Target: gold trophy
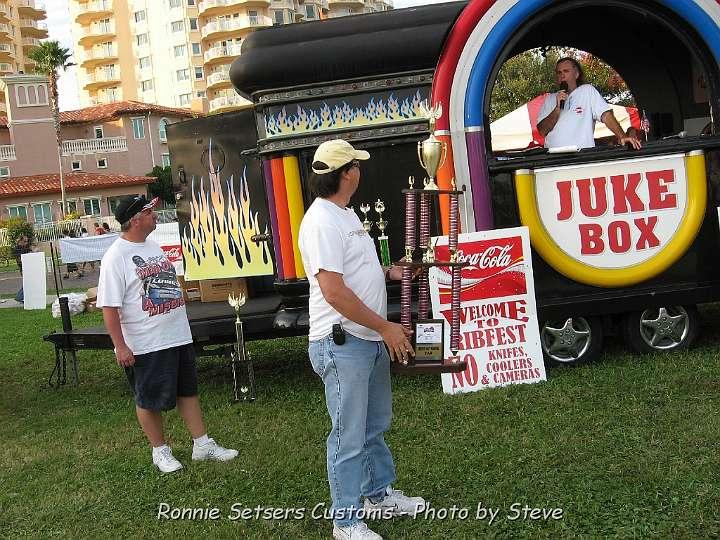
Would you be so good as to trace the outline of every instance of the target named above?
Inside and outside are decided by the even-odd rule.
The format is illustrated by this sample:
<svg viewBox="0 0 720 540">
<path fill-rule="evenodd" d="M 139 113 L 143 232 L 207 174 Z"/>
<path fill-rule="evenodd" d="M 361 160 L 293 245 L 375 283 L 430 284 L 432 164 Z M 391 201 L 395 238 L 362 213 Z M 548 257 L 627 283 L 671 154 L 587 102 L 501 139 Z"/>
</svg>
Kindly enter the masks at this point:
<svg viewBox="0 0 720 540">
<path fill-rule="evenodd" d="M 360 204 L 360 209 L 364 216 L 364 220 L 362 223 L 364 230 L 368 233 L 370 233 L 373 226 L 373 223 L 368 218 L 367 214 L 371 208 L 369 204 L 365 203 Z"/>
<path fill-rule="evenodd" d="M 243 293 L 236 297 L 232 292 L 228 297 L 228 303 L 234 310 L 236 314 L 235 328 L 236 332 L 236 341 L 230 353 L 233 379 L 233 385 L 234 399 L 236 402 L 241 400 L 250 401 L 254 401 L 256 397 L 254 369 L 252 362 L 246 348 L 243 327 L 243 323 L 240 317 L 240 310 L 246 301 L 246 297 Z M 241 398 L 238 393 L 238 380 L 237 365 L 242 364 L 245 368 L 246 372 L 247 384 L 243 384 L 239 389 L 242 396 Z"/>
<path fill-rule="evenodd" d="M 447 153 L 447 148 L 446 143 L 437 139 L 434 135 L 436 121 L 442 116 L 442 105 L 439 103 L 432 107 L 428 106 L 426 101 L 420 107 L 422 114 L 428 119 L 430 135 L 426 140 L 418 142 L 418 158 L 422 167 L 428 172 L 428 178 L 424 179 L 424 189 L 429 190 L 439 190 L 435 180 L 438 169 L 444 164 Z"/>
</svg>

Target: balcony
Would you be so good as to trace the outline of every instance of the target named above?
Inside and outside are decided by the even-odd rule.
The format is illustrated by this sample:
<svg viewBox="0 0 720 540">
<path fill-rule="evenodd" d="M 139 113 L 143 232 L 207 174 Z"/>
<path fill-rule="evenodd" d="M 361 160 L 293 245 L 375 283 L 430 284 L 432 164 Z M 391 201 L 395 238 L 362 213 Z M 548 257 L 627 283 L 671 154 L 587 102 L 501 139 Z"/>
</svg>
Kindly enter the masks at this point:
<svg viewBox="0 0 720 540">
<path fill-rule="evenodd" d="M 22 40 L 22 45 L 24 50 L 29 50 L 38 47 L 41 43 L 40 39 L 32 37 L 24 37 Z"/>
<path fill-rule="evenodd" d="M 113 15 L 113 5 L 112 0 L 97 0 L 83 4 L 78 5 L 78 12 L 75 19 L 76 22 L 82 25 L 88 24 L 94 20 L 101 18 L 106 18 Z"/>
<path fill-rule="evenodd" d="M 116 32 L 115 24 L 97 24 L 97 23 L 85 28 L 85 33 L 77 42 L 82 46 L 89 46 L 95 43 L 105 42 L 111 39 L 115 36 Z"/>
<path fill-rule="evenodd" d="M 19 16 L 23 18 L 44 19 L 46 16 L 44 5 L 33 0 L 16 0 L 16 5 Z"/>
<path fill-rule="evenodd" d="M 209 106 L 210 112 L 221 112 L 225 110 L 248 107 L 249 107 L 253 104 L 249 101 L 244 99 L 237 95 L 233 95 L 229 96 L 223 96 L 209 100 Z"/>
<path fill-rule="evenodd" d="M 10 8 L 7 4 L 0 4 L 0 20 L 10 20 L 11 17 Z"/>
<path fill-rule="evenodd" d="M 339 7 L 361 8 L 365 8 L 365 0 L 329 0 L 329 8 L 332 9 Z"/>
<path fill-rule="evenodd" d="M 0 61 L 5 62 L 15 59 L 15 54 L 14 47 L 10 44 L 4 43 L 0 43 Z"/>
<path fill-rule="evenodd" d="M 198 4 L 198 14 L 206 17 L 220 14 L 233 10 L 228 10 L 228 8 L 234 8 L 252 6 L 267 7 L 271 4 L 271 0 L 201 0 Z"/>
<path fill-rule="evenodd" d="M 233 44 L 229 46 L 219 46 L 213 47 L 204 52 L 204 60 L 207 65 L 218 61 L 225 60 L 239 56 L 241 52 L 241 48 L 240 44 Z"/>
<path fill-rule="evenodd" d="M 11 161 L 16 160 L 15 145 L 0 145 L 0 161 Z"/>
<path fill-rule="evenodd" d="M 207 78 L 207 90 L 217 89 L 223 86 L 230 86 L 231 83 L 229 74 L 229 70 L 212 73 Z"/>
<path fill-rule="evenodd" d="M 256 28 L 271 27 L 273 24 L 271 17 L 261 15 L 249 16 L 210 22 L 202 27 L 201 34 L 203 39 L 225 37 L 224 34 L 230 34 L 244 30 Z"/>
<path fill-rule="evenodd" d="M 48 30 L 46 22 L 41 22 L 31 19 L 21 19 L 19 22 L 21 35 L 26 36 L 30 36 L 43 39 L 48 37 Z"/>
<path fill-rule="evenodd" d="M 124 152 L 128 150 L 127 141 L 126 137 L 107 137 L 109 138 L 91 139 L 79 139 L 62 141 L 62 153 L 64 156 L 75 155 L 101 153 L 111 153 Z"/>
<path fill-rule="evenodd" d="M 87 77 L 87 81 L 84 86 L 85 89 L 89 91 L 98 89 L 105 86 L 118 85 L 121 81 L 119 69 L 111 72 L 100 70 L 93 73 L 89 73 Z"/>
<path fill-rule="evenodd" d="M 113 60 L 117 60 L 118 58 L 117 48 L 113 47 L 109 49 L 105 48 L 100 48 L 85 52 L 81 57 L 81 67 L 88 69 L 101 64 Z"/>
<path fill-rule="evenodd" d="M 4 23 L 0 23 L 0 38 L 8 38 L 12 39 L 12 29 L 9 25 Z"/>
</svg>

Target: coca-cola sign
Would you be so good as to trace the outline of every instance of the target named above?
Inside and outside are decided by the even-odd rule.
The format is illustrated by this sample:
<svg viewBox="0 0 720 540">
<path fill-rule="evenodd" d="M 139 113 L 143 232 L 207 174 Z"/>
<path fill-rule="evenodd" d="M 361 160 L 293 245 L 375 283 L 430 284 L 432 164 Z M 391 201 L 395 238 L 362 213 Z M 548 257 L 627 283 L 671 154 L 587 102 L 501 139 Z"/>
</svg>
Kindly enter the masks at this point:
<svg viewBox="0 0 720 540">
<path fill-rule="evenodd" d="M 167 246 L 161 246 L 164 253 L 168 260 L 172 263 L 182 261 L 182 251 L 180 245 L 171 245 Z"/>
</svg>

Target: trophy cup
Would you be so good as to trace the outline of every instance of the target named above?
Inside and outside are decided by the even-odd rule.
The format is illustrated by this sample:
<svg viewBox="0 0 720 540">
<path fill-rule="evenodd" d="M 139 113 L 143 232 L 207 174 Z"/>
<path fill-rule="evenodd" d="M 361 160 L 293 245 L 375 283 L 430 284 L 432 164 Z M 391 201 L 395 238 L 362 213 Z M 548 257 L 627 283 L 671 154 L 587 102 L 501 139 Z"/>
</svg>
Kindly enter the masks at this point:
<svg viewBox="0 0 720 540">
<path fill-rule="evenodd" d="M 434 135 L 436 121 L 442 116 L 442 106 L 439 102 L 433 107 L 429 107 L 425 101 L 420 107 L 422 114 L 428 119 L 430 135 L 426 140 L 418 142 L 418 158 L 422 167 L 428 172 L 428 178 L 424 179 L 424 189 L 429 190 L 437 190 L 439 189 L 435 181 L 437 171 L 444 163 L 447 153 L 447 147 L 445 143 L 437 139 Z"/>
<path fill-rule="evenodd" d="M 243 385 L 239 389 L 242 396 L 242 400 L 249 401 L 254 401 L 256 397 L 255 392 L 255 386 L 254 367 L 245 346 L 243 327 L 243 323 L 240 318 L 239 313 L 246 300 L 245 294 L 236 297 L 232 292 L 228 297 L 228 302 L 230 306 L 234 308 L 236 315 L 235 327 L 236 333 L 236 342 L 231 353 L 231 362 L 233 381 L 234 400 L 237 402 L 241 399 L 238 394 L 237 362 L 244 364 L 247 376 L 247 386 Z"/>
<path fill-rule="evenodd" d="M 370 205 L 366 203 L 362 203 L 360 206 L 360 209 L 364 216 L 364 219 L 362 223 L 364 229 L 368 234 L 371 231 L 373 224 L 368 218 L 367 214 L 370 209 Z"/>
<path fill-rule="evenodd" d="M 385 230 L 387 226 L 388 222 L 384 220 L 382 214 L 385 210 L 385 205 L 379 198 L 374 205 L 375 210 L 379 216 L 379 220 L 376 222 L 380 233 L 378 240 L 380 248 L 381 264 L 383 267 L 387 267 L 391 266 L 391 262 L 389 248 L 389 242 L 388 238 L 385 234 Z"/>
</svg>

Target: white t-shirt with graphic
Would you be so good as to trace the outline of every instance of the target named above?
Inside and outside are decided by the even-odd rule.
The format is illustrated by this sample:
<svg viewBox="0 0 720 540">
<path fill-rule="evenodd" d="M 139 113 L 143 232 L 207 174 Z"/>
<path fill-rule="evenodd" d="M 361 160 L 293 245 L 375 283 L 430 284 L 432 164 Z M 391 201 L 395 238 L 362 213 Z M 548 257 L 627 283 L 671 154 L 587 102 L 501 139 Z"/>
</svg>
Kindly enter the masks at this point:
<svg viewBox="0 0 720 540">
<path fill-rule="evenodd" d="M 384 273 L 377 256 L 373 240 L 364 229 L 358 217 L 352 209 L 343 209 L 331 202 L 318 197 L 310 206 L 301 223 L 299 235 L 299 246 L 310 287 L 309 311 L 310 323 L 309 339 L 313 341 L 324 337 L 331 333 L 333 324 L 340 322 L 348 333 L 359 338 L 374 341 L 382 341 L 381 336 L 376 332 L 347 319 L 340 314 L 325 300 L 316 277 L 321 269 L 342 274 L 345 283 L 367 307 L 385 319 L 387 315 L 387 298 Z"/>
<path fill-rule="evenodd" d="M 150 240 L 138 244 L 119 237 L 110 247 L 102 258 L 96 307 L 118 307 L 122 332 L 127 345 L 135 355 L 157 351 L 191 343 L 192 337 L 187 317 L 184 300 L 173 265 L 166 257 L 159 245 Z"/>
<path fill-rule="evenodd" d="M 589 84 L 583 84 L 568 95 L 558 120 L 554 127 L 545 138 L 545 147 L 549 148 L 574 145 L 580 148 L 591 148 L 595 146 L 594 136 L 595 122 L 599 121 L 604 112 L 611 109 L 610 105 L 605 101 L 595 87 Z M 538 115 L 538 123 L 548 116 L 556 107 L 556 93 L 550 93 L 545 100 Z"/>
</svg>

